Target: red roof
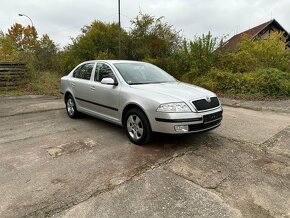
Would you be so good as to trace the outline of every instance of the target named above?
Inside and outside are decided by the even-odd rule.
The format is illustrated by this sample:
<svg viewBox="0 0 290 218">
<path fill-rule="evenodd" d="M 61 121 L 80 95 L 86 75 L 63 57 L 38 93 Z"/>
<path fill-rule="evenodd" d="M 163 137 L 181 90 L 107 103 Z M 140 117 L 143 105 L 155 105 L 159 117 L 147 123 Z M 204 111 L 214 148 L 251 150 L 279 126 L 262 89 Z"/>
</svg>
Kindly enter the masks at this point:
<svg viewBox="0 0 290 218">
<path fill-rule="evenodd" d="M 242 41 L 243 35 L 247 35 L 252 39 L 253 39 L 265 28 L 272 22 L 273 22 L 273 20 L 269 20 L 271 21 L 266 22 L 255 27 L 240 33 L 236 35 L 231 38 L 220 48 L 218 50 L 222 52 L 225 51 L 231 51 L 236 49 L 239 42 L 240 43 Z"/>
</svg>

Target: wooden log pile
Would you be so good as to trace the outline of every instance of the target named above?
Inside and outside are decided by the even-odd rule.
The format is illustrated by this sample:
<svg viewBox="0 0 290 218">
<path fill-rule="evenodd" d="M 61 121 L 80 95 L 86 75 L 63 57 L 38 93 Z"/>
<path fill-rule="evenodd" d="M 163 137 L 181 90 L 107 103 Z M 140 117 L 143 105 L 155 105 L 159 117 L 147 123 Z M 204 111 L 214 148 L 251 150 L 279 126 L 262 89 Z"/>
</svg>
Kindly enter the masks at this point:
<svg viewBox="0 0 290 218">
<path fill-rule="evenodd" d="M 24 86 L 27 81 L 27 72 L 26 65 L 23 63 L 9 62 L 0 62 L 0 91 L 7 91 L 16 90 L 23 86 Z"/>
</svg>

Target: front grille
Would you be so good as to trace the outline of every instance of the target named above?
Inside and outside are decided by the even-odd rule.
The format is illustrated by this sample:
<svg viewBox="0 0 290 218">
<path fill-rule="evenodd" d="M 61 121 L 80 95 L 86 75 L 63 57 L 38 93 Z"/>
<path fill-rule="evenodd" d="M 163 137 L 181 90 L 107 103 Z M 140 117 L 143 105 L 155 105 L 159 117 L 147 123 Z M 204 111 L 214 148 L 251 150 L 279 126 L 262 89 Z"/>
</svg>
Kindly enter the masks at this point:
<svg viewBox="0 0 290 218">
<path fill-rule="evenodd" d="M 214 121 L 209 123 L 203 124 L 205 123 L 195 124 L 189 125 L 188 128 L 189 132 L 200 131 L 208 129 L 217 125 L 221 123 L 221 120 L 216 120 L 218 121 Z"/>
<path fill-rule="evenodd" d="M 218 112 L 206 115 L 203 116 L 203 122 L 206 123 L 212 122 L 219 119 L 222 119 L 222 111 L 220 111 Z"/>
<path fill-rule="evenodd" d="M 219 106 L 220 105 L 219 101 L 217 97 L 210 97 L 211 101 L 209 102 L 204 99 L 196 100 L 197 101 L 192 101 L 192 103 L 198 111 L 201 111 L 211 109 Z"/>
</svg>

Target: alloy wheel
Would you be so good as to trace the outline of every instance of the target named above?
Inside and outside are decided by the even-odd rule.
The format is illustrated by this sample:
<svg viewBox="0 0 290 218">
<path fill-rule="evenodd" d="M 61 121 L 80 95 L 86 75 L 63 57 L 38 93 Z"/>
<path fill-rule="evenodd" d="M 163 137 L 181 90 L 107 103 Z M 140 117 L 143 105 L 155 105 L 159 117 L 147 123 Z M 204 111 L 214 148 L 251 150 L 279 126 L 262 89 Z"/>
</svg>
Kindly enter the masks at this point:
<svg viewBox="0 0 290 218">
<path fill-rule="evenodd" d="M 132 139 L 136 140 L 140 140 L 142 138 L 144 131 L 144 129 L 143 124 L 141 120 L 137 115 L 133 114 L 129 116 L 127 120 L 127 129 L 129 134 Z"/>
<path fill-rule="evenodd" d="M 71 99 L 73 98 L 68 98 L 67 103 L 67 110 L 70 116 L 73 116 L 75 112 L 74 106 L 75 107 L 73 100 Z"/>
</svg>

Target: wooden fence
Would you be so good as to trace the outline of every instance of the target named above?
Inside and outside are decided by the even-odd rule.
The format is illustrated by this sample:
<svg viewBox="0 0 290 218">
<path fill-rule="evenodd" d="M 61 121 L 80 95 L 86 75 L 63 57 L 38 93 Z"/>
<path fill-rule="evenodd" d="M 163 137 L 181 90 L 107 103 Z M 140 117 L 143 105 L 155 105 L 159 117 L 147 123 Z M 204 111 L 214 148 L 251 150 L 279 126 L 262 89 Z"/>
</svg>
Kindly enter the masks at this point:
<svg viewBox="0 0 290 218">
<path fill-rule="evenodd" d="M 0 62 L 0 91 L 5 91 L 16 90 L 23 86 L 27 80 L 27 76 L 26 71 L 27 73 L 26 66 L 26 65 L 22 63 L 8 62 Z"/>
</svg>

